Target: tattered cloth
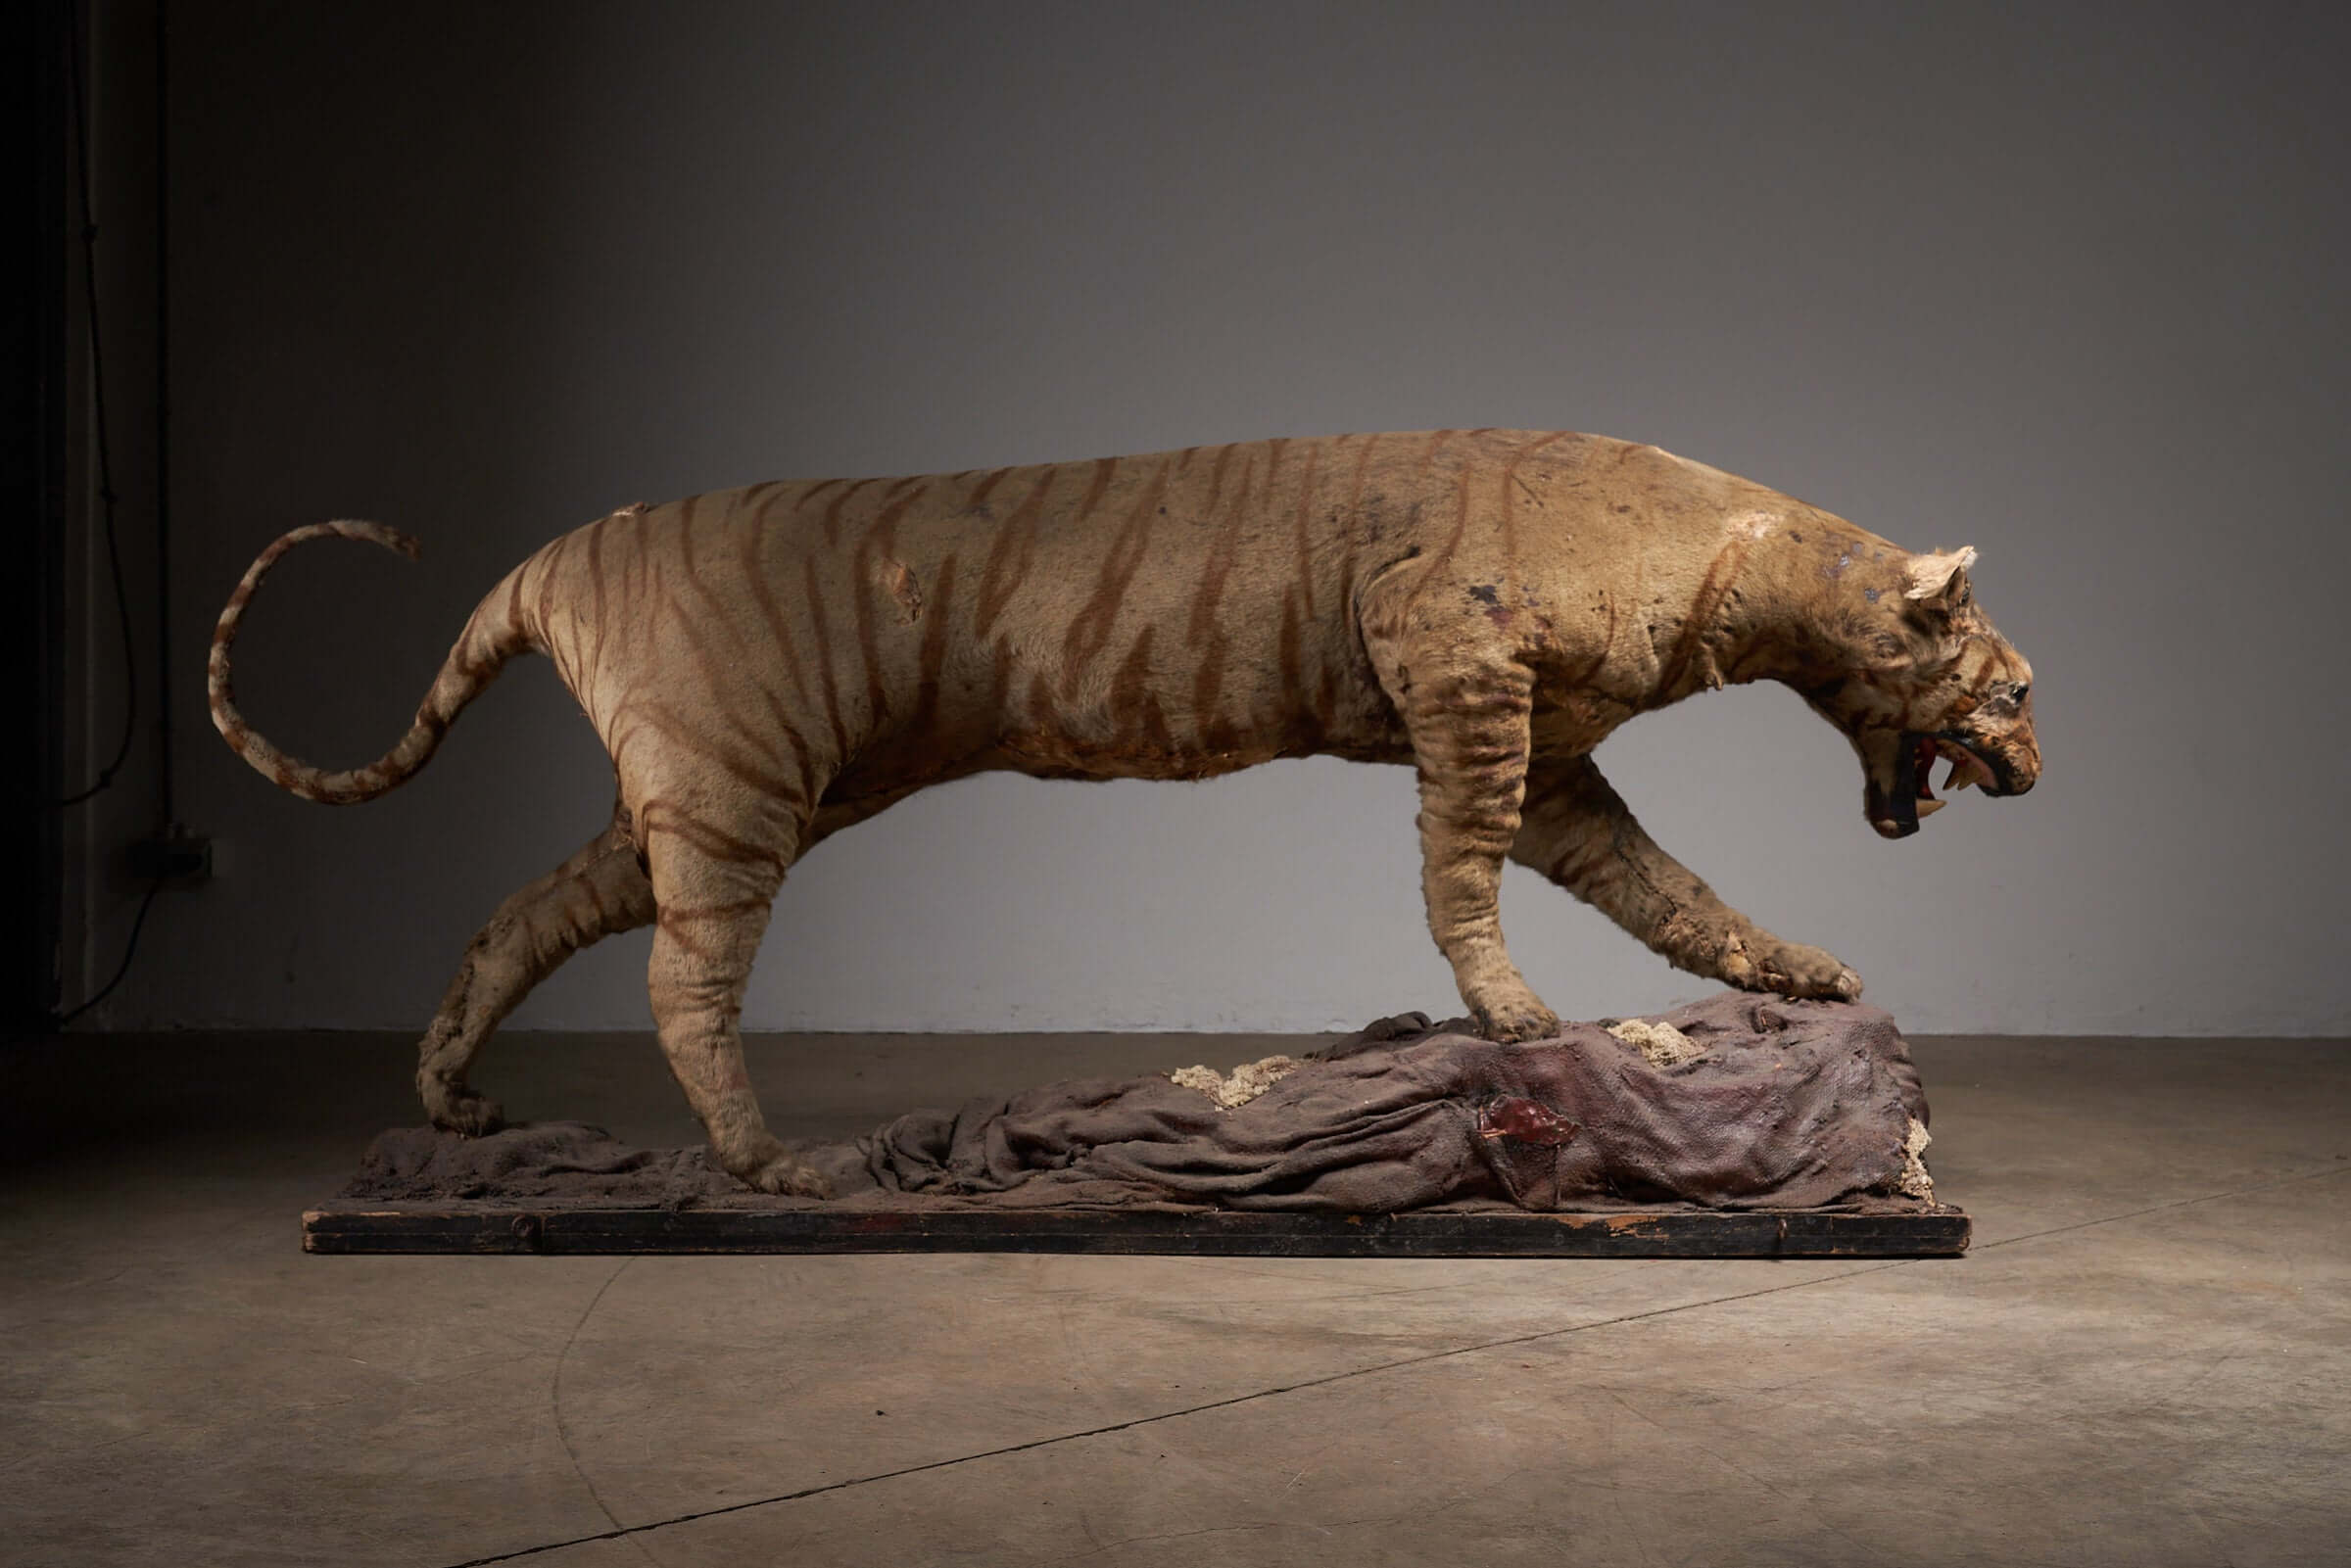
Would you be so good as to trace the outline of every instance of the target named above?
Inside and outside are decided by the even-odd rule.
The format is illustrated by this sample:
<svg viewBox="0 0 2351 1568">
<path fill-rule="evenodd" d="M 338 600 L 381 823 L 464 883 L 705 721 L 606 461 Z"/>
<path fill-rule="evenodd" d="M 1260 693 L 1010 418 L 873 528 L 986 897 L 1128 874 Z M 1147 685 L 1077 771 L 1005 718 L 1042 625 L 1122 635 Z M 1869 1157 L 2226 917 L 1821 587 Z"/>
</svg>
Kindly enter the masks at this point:
<svg viewBox="0 0 2351 1568">
<path fill-rule="evenodd" d="M 1168 1076 L 1070 1080 L 946 1110 L 912 1111 L 863 1138 L 799 1151 L 835 1183 L 833 1200 L 763 1197 L 727 1178 L 703 1150 L 635 1151 L 581 1123 L 531 1123 L 471 1140 L 426 1128 L 393 1130 L 375 1139 L 345 1200 L 523 1199 L 588 1206 L 909 1209 L 1169 1207 L 1374 1212 L 1505 1203 L 1545 1212 L 1676 1205 L 1714 1209 L 1815 1209 L 1900 1192 L 1913 1128 L 1928 1118 L 1921 1083 L 1890 1015 L 1869 1006 L 1725 993 L 1661 1016 L 1697 1053 L 1662 1067 L 1602 1023 L 1569 1024 L 1554 1039 L 1503 1046 L 1415 1013 L 1383 1021 L 1310 1057 L 1231 1110 Z"/>
</svg>

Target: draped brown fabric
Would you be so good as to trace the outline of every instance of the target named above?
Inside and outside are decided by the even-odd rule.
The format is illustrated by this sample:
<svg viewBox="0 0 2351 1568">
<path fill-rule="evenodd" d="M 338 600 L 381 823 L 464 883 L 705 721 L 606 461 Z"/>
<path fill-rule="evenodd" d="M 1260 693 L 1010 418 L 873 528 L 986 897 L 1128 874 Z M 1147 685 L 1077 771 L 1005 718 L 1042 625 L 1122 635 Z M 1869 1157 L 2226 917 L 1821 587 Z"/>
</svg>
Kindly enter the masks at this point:
<svg viewBox="0 0 2351 1568">
<path fill-rule="evenodd" d="M 1319 1052 L 1256 1098 L 1229 1110 L 1165 1076 L 1070 1080 L 945 1110 L 914 1111 L 856 1140 L 804 1151 L 835 1183 L 834 1206 L 869 1209 L 1188 1206 L 1372 1213 L 1497 1201 L 1539 1212 L 1669 1204 L 1720 1209 L 1810 1209 L 1895 1191 L 1911 1120 L 1928 1117 L 1922 1087 L 1892 1017 L 1873 1007 L 1728 992 L 1661 1016 L 1701 1050 L 1693 1060 L 1660 1068 L 1599 1023 L 1569 1025 L 1552 1040 L 1502 1046 L 1414 1014 L 1386 1020 Z M 580 1123 L 540 1123 L 470 1140 L 421 1127 L 379 1136 L 345 1198 L 383 1201 L 523 1198 L 588 1205 L 810 1207 L 815 1201 L 749 1194 L 710 1164 L 704 1150 L 634 1151 Z"/>
</svg>

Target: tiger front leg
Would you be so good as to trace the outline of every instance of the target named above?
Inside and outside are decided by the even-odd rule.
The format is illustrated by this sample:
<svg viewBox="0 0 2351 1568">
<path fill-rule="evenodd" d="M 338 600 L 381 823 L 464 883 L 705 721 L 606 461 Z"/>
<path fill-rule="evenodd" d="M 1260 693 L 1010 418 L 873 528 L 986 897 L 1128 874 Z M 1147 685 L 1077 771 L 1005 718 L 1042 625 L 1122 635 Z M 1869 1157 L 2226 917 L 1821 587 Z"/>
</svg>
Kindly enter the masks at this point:
<svg viewBox="0 0 2351 1568">
<path fill-rule="evenodd" d="M 1863 990 L 1860 976 L 1826 950 L 1782 939 L 1724 903 L 1708 885 L 1651 839 L 1588 756 L 1546 766 L 1530 778 L 1511 858 L 1542 874 L 1593 906 L 1680 969 L 1746 989 L 1770 991 L 1796 998 L 1855 999 Z"/>
<path fill-rule="evenodd" d="M 1508 1042 L 1547 1037 L 1558 1032 L 1559 1019 L 1528 986 L 1508 953 L 1500 923 L 1499 896 L 1503 860 L 1520 832 L 1520 803 L 1528 765 L 1532 677 L 1524 666 L 1512 662 L 1414 684 L 1407 689 L 1404 711 L 1418 770 L 1424 896 L 1431 934 L 1454 970 L 1459 992 L 1488 1038 Z"/>
</svg>

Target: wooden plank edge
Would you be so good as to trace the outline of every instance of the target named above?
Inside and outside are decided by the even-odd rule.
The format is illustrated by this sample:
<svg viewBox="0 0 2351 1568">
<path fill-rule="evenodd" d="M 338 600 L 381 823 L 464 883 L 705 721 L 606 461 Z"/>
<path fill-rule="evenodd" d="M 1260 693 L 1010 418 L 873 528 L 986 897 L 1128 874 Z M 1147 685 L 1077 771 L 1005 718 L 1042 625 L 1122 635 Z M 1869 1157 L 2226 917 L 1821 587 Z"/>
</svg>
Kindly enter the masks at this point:
<svg viewBox="0 0 2351 1568">
<path fill-rule="evenodd" d="M 898 1252 L 1015 1252 L 1121 1255 L 1356 1257 L 1589 1257 L 1774 1258 L 1958 1256 L 1968 1250 L 1972 1228 L 1965 1212 L 1945 1206 L 1907 1212 L 1416 1212 L 1377 1215 L 1248 1212 L 997 1211 L 852 1212 L 811 1210 L 456 1209 L 397 1205 L 363 1210 L 314 1210 L 303 1215 L 303 1249 L 322 1255 L 424 1255 L 837 1254 Z"/>
</svg>

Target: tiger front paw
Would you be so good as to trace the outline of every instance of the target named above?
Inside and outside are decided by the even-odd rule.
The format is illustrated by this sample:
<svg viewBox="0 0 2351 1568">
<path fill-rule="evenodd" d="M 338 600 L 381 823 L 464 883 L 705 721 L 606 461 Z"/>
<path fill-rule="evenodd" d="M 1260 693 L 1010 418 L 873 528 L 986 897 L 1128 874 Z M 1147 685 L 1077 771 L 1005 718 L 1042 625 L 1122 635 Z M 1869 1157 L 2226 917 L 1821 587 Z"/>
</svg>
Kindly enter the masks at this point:
<svg viewBox="0 0 2351 1568">
<path fill-rule="evenodd" d="M 1851 1001 L 1860 997 L 1864 984 L 1857 974 L 1828 951 L 1807 945 L 1767 939 L 1746 950 L 1735 950 L 1726 963 L 1724 978 L 1741 988 L 1771 991 L 1790 998 Z"/>
<path fill-rule="evenodd" d="M 1498 1043 L 1515 1043 L 1552 1037 L 1559 1033 L 1559 1018 L 1530 992 L 1514 997 L 1470 1000 L 1472 1014 L 1484 1037 Z"/>
</svg>

